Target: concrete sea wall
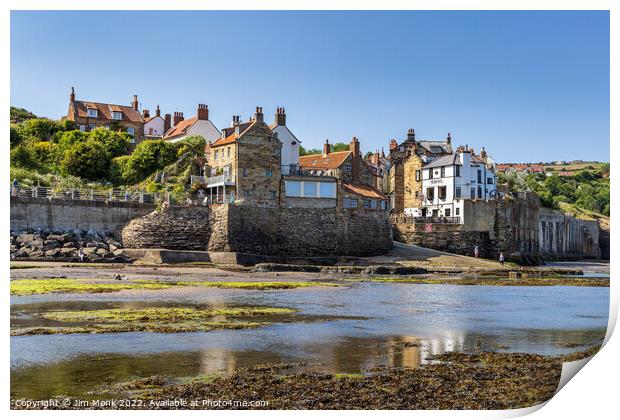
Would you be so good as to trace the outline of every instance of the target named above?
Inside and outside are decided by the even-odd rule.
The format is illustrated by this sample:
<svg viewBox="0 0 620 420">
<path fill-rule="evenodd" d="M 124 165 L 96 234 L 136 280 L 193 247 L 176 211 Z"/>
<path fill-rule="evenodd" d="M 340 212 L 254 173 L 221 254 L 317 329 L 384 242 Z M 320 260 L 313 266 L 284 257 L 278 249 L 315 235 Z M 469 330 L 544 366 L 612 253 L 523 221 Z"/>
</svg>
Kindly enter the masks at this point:
<svg viewBox="0 0 620 420">
<path fill-rule="evenodd" d="M 99 231 L 109 231 L 114 232 L 118 231 L 132 219 L 143 216 L 153 211 L 155 207 L 153 204 L 129 202 L 114 202 L 78 200 L 19 197 L 10 197 L 10 230 L 16 232 L 33 230 L 56 231 L 71 231 L 77 229 Z"/>
</svg>

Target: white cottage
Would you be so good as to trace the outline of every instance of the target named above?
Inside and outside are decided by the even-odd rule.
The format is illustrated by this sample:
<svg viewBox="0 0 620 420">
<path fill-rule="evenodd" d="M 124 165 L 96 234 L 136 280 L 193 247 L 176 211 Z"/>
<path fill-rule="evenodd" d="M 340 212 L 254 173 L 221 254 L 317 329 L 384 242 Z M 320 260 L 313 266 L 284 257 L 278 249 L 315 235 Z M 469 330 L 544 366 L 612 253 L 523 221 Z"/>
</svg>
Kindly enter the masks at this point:
<svg viewBox="0 0 620 420">
<path fill-rule="evenodd" d="M 173 125 L 164 135 L 163 139 L 172 142 L 178 142 L 189 136 L 199 135 L 203 137 L 207 143 L 212 142 L 220 138 L 221 134 L 214 124 L 209 119 L 209 113 L 208 106 L 204 104 L 198 104 L 197 113 L 195 117 L 185 120 L 182 112 L 174 112 Z"/>
<path fill-rule="evenodd" d="M 147 108 L 143 110 L 144 127 L 144 138 L 161 138 L 165 133 L 169 127 L 166 126 L 166 120 L 162 117 L 159 105 L 157 105 L 156 112 L 154 116 L 150 116 L 150 112 Z"/>
<path fill-rule="evenodd" d="M 496 190 L 496 176 L 493 162 L 483 150 L 480 156 L 475 155 L 473 150 L 461 147 L 456 152 L 438 158 L 423 167 L 422 174 L 422 187 L 423 197 L 421 209 L 417 209 L 415 216 L 428 217 L 436 217 L 455 218 L 451 220 L 463 224 L 463 200 L 482 200 L 487 201 L 495 198 Z"/>
<path fill-rule="evenodd" d="M 294 174 L 299 167 L 299 152 L 300 142 L 286 125 L 286 116 L 284 108 L 278 107 L 276 111 L 274 125 L 273 123 L 270 127 L 273 133 L 277 134 L 278 138 L 282 144 L 281 155 L 281 171 L 282 175 Z"/>
</svg>

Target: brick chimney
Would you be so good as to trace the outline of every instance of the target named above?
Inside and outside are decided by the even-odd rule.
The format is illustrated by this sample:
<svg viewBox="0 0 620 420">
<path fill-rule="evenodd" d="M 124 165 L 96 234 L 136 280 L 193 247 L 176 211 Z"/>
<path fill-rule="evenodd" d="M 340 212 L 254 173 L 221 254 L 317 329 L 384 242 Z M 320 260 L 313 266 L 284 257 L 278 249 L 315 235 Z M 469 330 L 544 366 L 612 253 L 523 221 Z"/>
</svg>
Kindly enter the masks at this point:
<svg viewBox="0 0 620 420">
<path fill-rule="evenodd" d="M 323 148 L 323 156 L 327 156 L 330 152 L 330 146 L 329 141 L 330 140 L 326 139 Z"/>
<path fill-rule="evenodd" d="M 373 164 L 378 166 L 379 164 L 379 160 L 380 156 L 378 150 L 372 155 L 371 161 Z"/>
<path fill-rule="evenodd" d="M 395 150 L 398 146 L 396 139 L 392 139 L 390 140 L 389 149 L 391 150 Z"/>
<path fill-rule="evenodd" d="M 171 127 L 171 114 L 165 114 L 164 119 L 164 133 L 166 133 Z"/>
<path fill-rule="evenodd" d="M 159 117 L 161 116 L 160 108 L 158 104 L 156 110 L 156 116 Z"/>
<path fill-rule="evenodd" d="M 71 103 L 75 102 L 75 94 L 74 87 L 71 87 L 70 100 Z"/>
<path fill-rule="evenodd" d="M 451 145 L 451 134 L 449 131 L 446 139 L 448 145 Z"/>
<path fill-rule="evenodd" d="M 486 161 L 487 155 L 485 148 L 486 147 L 482 147 L 482 149 L 480 155 L 482 159 Z"/>
<path fill-rule="evenodd" d="M 198 104 L 197 113 L 197 119 L 200 120 L 209 120 L 209 114 L 208 105 L 204 104 Z"/>
<path fill-rule="evenodd" d="M 149 118 L 150 116 L 149 110 L 148 109 L 144 109 L 143 112 L 143 118 Z"/>
<path fill-rule="evenodd" d="M 278 107 L 276 111 L 275 118 L 275 124 L 278 126 L 286 126 L 286 118 L 285 109 L 282 107 Z"/>
<path fill-rule="evenodd" d="M 254 115 L 254 120 L 258 122 L 263 122 L 264 120 L 263 111 L 262 107 L 258 107 L 257 105 L 256 110 L 256 111 Z"/>
<path fill-rule="evenodd" d="M 360 149 L 359 140 L 355 137 L 353 137 L 350 143 L 349 147 L 352 154 L 351 165 L 352 166 L 351 175 L 352 182 L 359 182 L 359 168 L 361 163 L 360 160 L 361 155 L 360 154 Z"/>
<path fill-rule="evenodd" d="M 238 115 L 233 115 L 232 117 L 231 126 L 234 127 L 240 124 L 240 116 Z"/>
<path fill-rule="evenodd" d="M 409 128 L 407 134 L 407 141 L 415 141 L 415 132 L 413 128 Z"/>
<path fill-rule="evenodd" d="M 173 122 L 173 126 L 175 126 L 179 123 L 184 120 L 183 112 L 174 112 Z"/>
<path fill-rule="evenodd" d="M 134 109 L 134 110 L 138 111 L 139 107 L 138 97 L 137 95 L 133 95 L 133 98 L 132 105 Z"/>
</svg>

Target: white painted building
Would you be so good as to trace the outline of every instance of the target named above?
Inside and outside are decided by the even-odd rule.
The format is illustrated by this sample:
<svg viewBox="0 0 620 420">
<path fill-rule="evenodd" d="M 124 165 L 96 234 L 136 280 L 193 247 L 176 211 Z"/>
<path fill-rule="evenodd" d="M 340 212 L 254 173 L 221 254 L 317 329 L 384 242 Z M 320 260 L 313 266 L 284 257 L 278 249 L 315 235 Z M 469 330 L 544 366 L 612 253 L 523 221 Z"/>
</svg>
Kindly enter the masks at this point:
<svg viewBox="0 0 620 420">
<path fill-rule="evenodd" d="M 423 194 L 422 205 L 419 209 L 414 209 L 412 216 L 423 217 L 459 217 L 459 223 L 463 223 L 463 200 L 489 200 L 494 199 L 496 191 L 496 177 L 492 161 L 483 149 L 481 156 L 476 156 L 473 151 L 460 148 L 457 152 L 437 158 L 422 168 L 422 190 Z"/>
<path fill-rule="evenodd" d="M 163 139 L 172 142 L 178 142 L 189 136 L 201 136 L 206 140 L 207 144 L 221 138 L 221 133 L 209 119 L 209 113 L 208 106 L 199 103 L 196 116 L 192 118 L 185 120 L 182 112 L 175 112 L 173 118 L 173 125 L 165 134 Z"/>
<path fill-rule="evenodd" d="M 299 168 L 299 152 L 300 142 L 286 125 L 286 116 L 284 108 L 279 107 L 276 111 L 274 124 L 270 126 L 272 132 L 277 134 L 278 138 L 282 144 L 281 153 L 281 169 L 282 175 L 294 174 Z"/>
<path fill-rule="evenodd" d="M 165 126 L 166 126 L 164 118 L 161 115 L 160 107 L 157 104 L 156 112 L 154 116 L 150 116 L 149 110 L 143 110 L 144 128 L 144 138 L 161 138 L 165 133 Z"/>
</svg>

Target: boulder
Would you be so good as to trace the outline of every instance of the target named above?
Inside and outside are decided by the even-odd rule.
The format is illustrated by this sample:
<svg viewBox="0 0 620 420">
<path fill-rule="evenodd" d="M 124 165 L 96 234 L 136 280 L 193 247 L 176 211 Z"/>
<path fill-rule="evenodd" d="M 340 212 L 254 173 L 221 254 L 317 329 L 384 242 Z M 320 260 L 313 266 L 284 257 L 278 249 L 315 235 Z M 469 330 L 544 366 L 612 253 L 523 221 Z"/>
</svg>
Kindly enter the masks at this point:
<svg viewBox="0 0 620 420">
<path fill-rule="evenodd" d="M 60 250 L 61 255 L 66 256 L 71 256 L 69 257 L 77 256 L 77 252 L 75 248 L 62 247 Z"/>
<path fill-rule="evenodd" d="M 67 248 L 76 249 L 78 248 L 78 244 L 75 242 L 66 242 L 65 244 L 64 242 L 63 248 Z"/>
<path fill-rule="evenodd" d="M 18 235 L 16 239 L 17 243 L 28 243 L 32 242 L 35 238 L 35 234 L 23 233 L 19 235 Z"/>
<path fill-rule="evenodd" d="M 59 248 L 54 248 L 46 251 L 45 252 L 45 256 L 48 257 L 59 257 L 61 252 Z"/>
<path fill-rule="evenodd" d="M 33 251 L 28 253 L 27 257 L 34 258 L 40 257 L 44 256 L 44 255 L 43 251 L 37 250 L 33 250 Z"/>
<path fill-rule="evenodd" d="M 69 242 L 73 240 L 73 236 L 70 234 L 66 233 L 62 233 L 60 234 L 56 234 L 48 235 L 47 240 L 54 241 L 56 241 L 62 244 L 62 243 Z"/>
<path fill-rule="evenodd" d="M 102 257 L 101 256 L 94 253 L 91 254 L 87 256 L 88 261 L 93 262 L 98 262 L 102 261 Z"/>
<path fill-rule="evenodd" d="M 84 254 L 88 256 L 96 253 L 97 249 L 96 247 L 85 247 L 84 249 L 83 247 Z"/>
<path fill-rule="evenodd" d="M 48 240 L 44 240 L 43 243 L 44 247 L 50 247 L 55 248 L 60 247 L 61 244 L 62 243 L 55 240 L 51 240 L 47 239 Z"/>
<path fill-rule="evenodd" d="M 101 256 L 103 256 L 107 254 L 109 252 L 104 248 L 97 248 L 95 252 L 97 254 Z"/>
</svg>

